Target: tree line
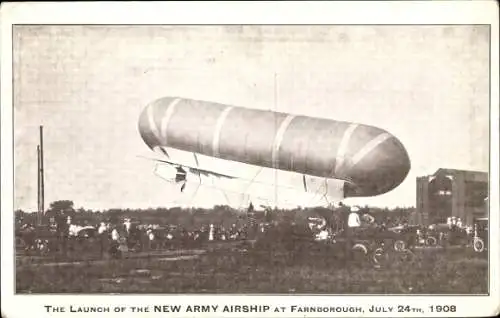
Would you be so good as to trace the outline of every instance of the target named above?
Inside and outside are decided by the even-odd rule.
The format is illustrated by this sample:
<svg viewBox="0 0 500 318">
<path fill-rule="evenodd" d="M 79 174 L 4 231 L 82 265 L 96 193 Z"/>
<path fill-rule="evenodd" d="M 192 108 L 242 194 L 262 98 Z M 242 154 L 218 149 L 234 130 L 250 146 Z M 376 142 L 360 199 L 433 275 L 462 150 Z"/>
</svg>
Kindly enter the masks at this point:
<svg viewBox="0 0 500 318">
<path fill-rule="evenodd" d="M 98 211 L 82 208 L 75 208 L 72 200 L 59 200 L 51 203 L 45 214 L 45 218 L 71 216 L 74 221 L 95 224 L 103 221 L 115 223 L 127 218 L 139 221 L 146 224 L 176 224 L 189 227 L 212 223 L 227 226 L 231 224 L 246 222 L 249 217 L 266 221 L 303 220 L 310 216 L 320 216 L 327 217 L 333 213 L 331 209 L 322 207 L 287 209 L 275 209 L 263 211 L 256 211 L 249 215 L 246 210 L 238 210 L 226 205 L 217 205 L 212 208 L 189 208 L 173 207 L 169 208 L 161 207 L 137 209 L 121 209 L 115 208 Z M 365 206 L 361 208 L 361 213 L 369 213 L 380 223 L 399 223 L 408 222 L 415 209 L 411 207 L 407 208 L 397 207 L 392 209 Z M 17 221 L 25 223 L 35 223 L 37 213 L 27 213 L 18 209 L 15 213 Z"/>
</svg>

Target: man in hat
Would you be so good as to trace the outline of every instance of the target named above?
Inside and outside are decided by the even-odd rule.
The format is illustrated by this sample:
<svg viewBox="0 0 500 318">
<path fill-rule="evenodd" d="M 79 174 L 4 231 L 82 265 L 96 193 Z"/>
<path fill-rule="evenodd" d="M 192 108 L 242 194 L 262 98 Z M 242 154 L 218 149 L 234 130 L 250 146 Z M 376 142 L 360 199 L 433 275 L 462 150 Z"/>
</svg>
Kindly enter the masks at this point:
<svg viewBox="0 0 500 318">
<path fill-rule="evenodd" d="M 362 219 L 363 223 L 367 225 L 368 226 L 375 224 L 375 218 L 369 213 L 367 212 L 362 215 Z"/>
<path fill-rule="evenodd" d="M 346 256 L 347 258 L 351 258 L 352 254 L 352 250 L 354 238 L 357 229 L 361 226 L 361 222 L 359 214 L 359 208 L 357 207 L 351 207 L 350 210 L 348 217 L 347 223 L 347 227 L 345 227 L 346 245 Z"/>
<path fill-rule="evenodd" d="M 342 203 L 343 202 L 339 202 L 338 207 L 338 208 L 334 210 L 334 212 L 338 217 L 334 218 L 334 222 L 335 221 L 340 224 L 337 225 L 337 229 L 342 229 L 345 231 L 347 230 L 348 218 L 348 216 L 350 212 L 350 208 Z"/>
<path fill-rule="evenodd" d="M 108 237 L 108 231 L 105 222 L 101 222 L 98 228 L 98 235 L 100 243 L 100 253 L 101 259 L 104 255 L 104 253 L 106 249 Z"/>
<path fill-rule="evenodd" d="M 359 228 L 361 226 L 361 222 L 359 214 L 359 210 L 360 211 L 358 207 L 355 206 L 351 208 L 350 211 L 348 218 L 348 228 L 352 229 L 351 230 L 355 228 Z"/>
</svg>

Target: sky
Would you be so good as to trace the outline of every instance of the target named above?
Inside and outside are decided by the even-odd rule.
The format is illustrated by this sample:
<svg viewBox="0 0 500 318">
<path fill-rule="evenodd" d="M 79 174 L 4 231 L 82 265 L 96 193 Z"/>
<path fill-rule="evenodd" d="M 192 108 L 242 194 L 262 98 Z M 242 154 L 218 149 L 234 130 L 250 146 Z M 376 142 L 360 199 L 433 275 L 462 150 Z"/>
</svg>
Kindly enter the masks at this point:
<svg viewBox="0 0 500 318">
<path fill-rule="evenodd" d="M 173 188 L 153 174 L 154 165 L 136 156 L 152 154 L 138 134 L 137 124 L 140 113 L 149 102 L 164 96 L 178 96 L 258 109 L 275 109 L 284 112 L 373 125 L 389 131 L 403 143 L 410 157 L 412 168 L 404 182 L 391 192 L 376 197 L 349 199 L 348 203 L 386 207 L 415 206 L 416 177 L 433 173 L 439 168 L 489 171 L 489 30 L 487 26 L 15 26 L 14 31 L 14 83 L 15 209 L 36 211 L 38 125 L 44 125 L 45 177 L 45 201 L 72 199 L 77 206 L 96 210 L 114 208 L 143 208 L 173 205 L 176 200 Z M 213 190 L 205 189 L 198 192 L 194 205 L 226 203 Z"/>
</svg>

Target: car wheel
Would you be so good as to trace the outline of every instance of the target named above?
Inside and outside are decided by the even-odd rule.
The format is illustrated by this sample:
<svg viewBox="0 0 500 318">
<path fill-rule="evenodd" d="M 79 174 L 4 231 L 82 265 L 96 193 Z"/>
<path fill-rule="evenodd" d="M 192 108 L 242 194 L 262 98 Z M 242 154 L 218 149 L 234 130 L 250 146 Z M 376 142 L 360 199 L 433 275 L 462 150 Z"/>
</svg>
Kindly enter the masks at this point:
<svg viewBox="0 0 500 318">
<path fill-rule="evenodd" d="M 473 245 L 473 247 L 474 251 L 479 253 L 484 251 L 485 247 L 484 241 L 480 238 L 474 238 Z"/>
<path fill-rule="evenodd" d="M 437 243 L 437 239 L 435 237 L 431 236 L 430 236 L 426 238 L 425 243 L 428 246 L 435 246 Z"/>
<path fill-rule="evenodd" d="M 376 266 L 380 266 L 384 259 L 385 254 L 386 255 L 383 248 L 379 247 L 373 253 L 372 259 L 375 265 Z"/>
<path fill-rule="evenodd" d="M 368 250 L 366 246 L 364 244 L 358 243 L 352 247 L 352 249 L 353 251 L 362 253 L 362 254 L 366 255 L 368 254 Z"/>
<path fill-rule="evenodd" d="M 393 246 L 395 251 L 399 251 L 397 252 L 404 251 L 406 248 L 406 242 L 405 242 L 402 240 L 398 240 L 396 241 L 395 241 Z"/>
<path fill-rule="evenodd" d="M 351 260 L 352 260 L 357 264 L 362 264 L 366 259 L 368 255 L 368 247 L 361 243 L 357 243 L 352 247 L 352 251 Z"/>
</svg>

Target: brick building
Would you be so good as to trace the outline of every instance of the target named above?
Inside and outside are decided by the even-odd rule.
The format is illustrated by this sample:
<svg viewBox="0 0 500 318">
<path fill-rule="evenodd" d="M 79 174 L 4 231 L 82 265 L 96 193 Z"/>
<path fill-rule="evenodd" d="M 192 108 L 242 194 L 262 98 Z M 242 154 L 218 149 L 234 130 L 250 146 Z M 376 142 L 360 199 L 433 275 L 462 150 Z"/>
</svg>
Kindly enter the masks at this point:
<svg viewBox="0 0 500 318">
<path fill-rule="evenodd" d="M 488 217 L 488 208 L 487 204 L 488 190 L 488 174 L 485 172 L 448 169 L 438 169 L 434 174 L 427 176 L 417 177 L 417 193 L 416 212 L 413 221 L 414 223 L 427 225 L 435 223 L 445 223 L 447 218 L 451 216 L 455 216 L 461 218 L 464 224 L 473 224 L 475 218 L 481 218 Z"/>
</svg>

